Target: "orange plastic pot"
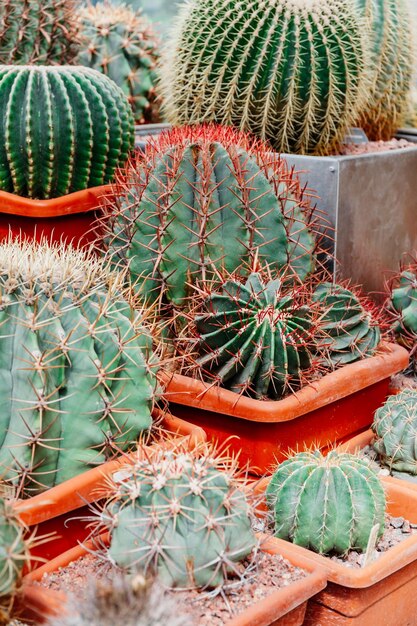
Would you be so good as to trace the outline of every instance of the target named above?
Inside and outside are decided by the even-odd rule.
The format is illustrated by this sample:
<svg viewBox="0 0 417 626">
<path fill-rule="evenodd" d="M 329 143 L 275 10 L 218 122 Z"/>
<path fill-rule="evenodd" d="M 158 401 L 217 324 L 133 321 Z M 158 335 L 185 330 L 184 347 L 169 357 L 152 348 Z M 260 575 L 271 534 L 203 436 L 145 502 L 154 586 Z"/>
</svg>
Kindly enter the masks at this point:
<svg viewBox="0 0 417 626">
<path fill-rule="evenodd" d="M 39 624 L 44 623 L 48 617 L 59 615 L 63 604 L 67 596 L 61 592 L 46 589 L 27 582 L 22 588 L 16 599 L 13 609 L 13 613 L 21 620 Z"/>
<path fill-rule="evenodd" d="M 375 411 L 386 398 L 391 375 L 402 370 L 408 362 L 408 351 L 395 344 L 382 344 L 380 354 L 346 366 L 305 387 L 298 392 L 280 401 L 261 401 L 242 396 L 217 386 L 211 386 L 195 379 L 176 374 L 171 375 L 165 374 L 162 381 L 165 386 L 165 398 L 169 401 L 172 411 L 182 418 L 202 427 L 210 439 L 222 442 L 234 435 L 240 437 L 230 440 L 231 451 L 239 452 L 242 465 L 249 464 L 253 472 L 259 475 L 269 472 L 275 463 L 283 459 L 289 450 L 312 445 L 316 445 L 322 448 L 345 439 L 370 426 Z"/>
<path fill-rule="evenodd" d="M 83 246 L 92 242 L 95 238 L 93 226 L 97 218 L 97 213 L 103 199 L 112 193 L 112 185 L 104 185 L 87 189 L 49 200 L 33 200 L 2 191 L 0 191 L 0 240 L 10 235 L 22 235 L 38 240 L 44 237 L 51 241 L 64 241 L 71 242 L 77 246 Z"/>
<path fill-rule="evenodd" d="M 280 554 L 294 565 L 301 568 L 307 572 L 307 576 L 303 579 L 273 592 L 266 598 L 258 602 L 240 614 L 226 622 L 224 626 L 298 626 L 303 624 L 308 600 L 323 589 L 326 585 L 326 575 L 316 564 L 294 552 L 290 544 L 271 538 L 263 543 L 262 550 L 272 554 Z M 26 576 L 25 580 L 29 583 L 36 581 L 40 581 L 45 573 L 49 573 L 57 570 L 80 558 L 96 547 L 92 542 L 87 542 L 85 546 L 78 546 L 68 551 Z M 108 535 L 102 535 L 100 545 L 108 544 Z"/>
</svg>

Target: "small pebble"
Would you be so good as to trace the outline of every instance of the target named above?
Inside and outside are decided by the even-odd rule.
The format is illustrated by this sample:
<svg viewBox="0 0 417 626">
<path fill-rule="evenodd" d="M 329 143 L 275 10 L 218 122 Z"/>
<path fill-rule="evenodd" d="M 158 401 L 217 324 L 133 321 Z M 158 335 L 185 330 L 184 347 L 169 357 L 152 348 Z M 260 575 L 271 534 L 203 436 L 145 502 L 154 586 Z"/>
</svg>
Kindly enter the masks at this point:
<svg viewBox="0 0 417 626">
<path fill-rule="evenodd" d="M 405 521 L 403 517 L 391 517 L 390 523 L 392 527 L 397 529 L 401 528 L 404 524 L 404 520 Z"/>
</svg>

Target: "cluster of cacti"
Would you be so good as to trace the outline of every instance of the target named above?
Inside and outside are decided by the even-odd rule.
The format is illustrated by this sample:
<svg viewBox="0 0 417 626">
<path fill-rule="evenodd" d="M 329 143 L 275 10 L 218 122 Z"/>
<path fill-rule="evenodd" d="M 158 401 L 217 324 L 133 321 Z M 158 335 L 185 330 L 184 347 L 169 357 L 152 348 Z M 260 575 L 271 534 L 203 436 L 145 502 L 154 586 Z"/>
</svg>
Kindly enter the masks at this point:
<svg viewBox="0 0 417 626">
<path fill-rule="evenodd" d="M 396 336 L 398 342 L 405 346 L 410 352 L 410 362 L 412 369 L 417 367 L 416 357 L 417 345 L 417 260 L 412 259 L 402 266 L 399 275 L 394 277 L 389 286 L 389 294 L 386 308 L 388 313 L 392 319 L 392 329 Z"/>
<path fill-rule="evenodd" d="M 211 122 L 235 126 L 269 141 L 277 152 L 325 153 L 338 145 L 358 117 L 368 93 L 367 52 L 368 26 L 350 0 L 193 0 L 184 5 L 178 27 L 165 60 L 161 84 L 167 120 L 175 124 Z"/>
<path fill-rule="evenodd" d="M 37 66 L 1 66 L 0 74 L 0 189 L 32 198 L 45 199 L 63 195 L 89 187 L 105 184 L 111 180 L 117 166 L 123 165 L 134 142 L 134 130 L 132 114 L 128 102 L 119 88 L 105 76 L 88 68 L 64 66 L 59 67 Z"/>
<path fill-rule="evenodd" d="M 148 300 L 155 300 L 162 294 L 166 302 L 183 307 L 196 285 L 210 281 L 217 273 L 238 271 L 247 276 L 255 259 L 276 274 L 290 269 L 302 280 L 315 269 L 317 244 L 311 208 L 297 178 L 278 157 L 271 155 L 265 146 L 236 131 L 222 126 L 182 127 L 164 134 L 119 177 L 115 202 L 108 205 L 104 224 L 109 252 L 112 259 L 129 265 L 132 282 L 142 289 Z"/>
<path fill-rule="evenodd" d="M 319 304 L 322 310 L 318 326 L 321 337 L 319 344 L 319 350 L 325 363 L 329 363 L 334 367 L 347 364 L 375 354 L 381 339 L 381 332 L 373 314 L 364 307 L 359 296 L 343 286 L 326 282 L 318 285 L 313 293 L 313 300 Z"/>
<path fill-rule="evenodd" d="M 16 64 L 23 65 L 36 63 L 45 64 L 62 64 L 71 63 L 76 54 L 78 42 L 78 35 L 75 17 L 75 0 L 2 0 L 0 4 L 0 64 Z"/>
<path fill-rule="evenodd" d="M 98 70 L 110 78 L 122 89 L 132 108 L 135 120 L 139 123 L 158 121 L 158 106 L 155 102 L 156 62 L 158 58 L 157 43 L 152 29 L 141 13 L 123 4 L 114 4 L 107 0 L 83 7 L 79 11 L 81 47 L 76 59 L 76 63 Z"/>
<path fill-rule="evenodd" d="M 244 284 L 237 280 L 227 280 L 219 291 L 207 294 L 202 303 L 203 312 L 194 319 L 199 338 L 199 349 L 205 353 L 197 359 L 196 364 L 208 379 L 213 379 L 235 392 L 254 396 L 258 398 L 280 398 L 289 390 L 297 390 L 312 365 L 311 353 L 313 348 L 312 312 L 300 293 L 293 289 L 285 289 L 280 279 L 264 282 L 259 274 L 253 272 Z"/>
<path fill-rule="evenodd" d="M 375 436 L 373 446 L 381 461 L 391 469 L 415 475 L 417 474 L 417 390 L 405 389 L 397 395 L 390 396 L 383 405 L 375 413 L 372 428 Z"/>
<path fill-rule="evenodd" d="M 0 417 L 0 473 L 3 479 L 14 484 L 27 495 L 52 486 L 104 461 L 114 448 L 127 449 L 151 424 L 151 406 L 155 384 L 152 363 L 152 343 L 148 331 L 143 327 L 140 313 L 134 311 L 123 295 L 123 276 L 114 274 L 100 261 L 74 249 L 53 245 L 7 241 L 0 245 L 0 379 L 2 406 Z"/>
<path fill-rule="evenodd" d="M 111 561 L 127 572 L 157 573 L 161 582 L 168 587 L 191 588 L 216 588 L 224 586 L 229 578 L 240 570 L 235 566 L 249 556 L 257 544 L 254 532 L 251 527 L 252 511 L 244 491 L 234 476 L 234 462 L 230 467 L 222 460 L 200 450 L 189 452 L 183 445 L 170 450 L 159 448 L 154 454 L 142 456 L 134 464 L 123 469 L 116 476 L 111 495 L 100 517 L 101 521 L 110 532 L 111 540 L 108 555 Z"/>
<path fill-rule="evenodd" d="M 308 451 L 297 454 L 279 465 L 267 488 L 267 501 L 275 519 L 275 536 L 323 554 L 334 552 L 342 555 L 351 549 L 362 551 L 366 550 L 374 525 L 379 524 L 378 537 L 382 536 L 385 526 L 385 510 L 386 504 L 383 486 L 368 461 L 353 455 L 332 450 L 326 457 L 318 451 Z"/>
</svg>

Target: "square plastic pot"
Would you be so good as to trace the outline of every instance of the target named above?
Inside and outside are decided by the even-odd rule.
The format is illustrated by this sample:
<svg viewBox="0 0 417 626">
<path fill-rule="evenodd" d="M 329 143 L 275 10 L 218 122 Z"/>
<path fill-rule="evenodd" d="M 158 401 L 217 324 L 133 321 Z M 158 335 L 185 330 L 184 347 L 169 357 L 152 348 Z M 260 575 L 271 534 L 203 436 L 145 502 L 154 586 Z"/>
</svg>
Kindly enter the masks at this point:
<svg viewBox="0 0 417 626">
<path fill-rule="evenodd" d="M 408 352 L 397 344 L 382 344 L 379 355 L 342 367 L 280 401 L 263 401 L 255 400 L 216 386 L 211 386 L 195 379 L 176 374 L 164 375 L 165 397 L 169 402 L 171 410 L 178 416 L 203 428 L 210 440 L 223 442 L 232 436 L 237 436 L 229 441 L 230 450 L 240 454 L 240 462 L 243 466 L 249 463 L 252 472 L 260 475 L 271 471 L 272 466 L 284 458 L 289 450 L 314 445 L 324 448 L 336 442 L 340 442 L 369 427 L 375 411 L 386 399 L 391 375 L 404 369 L 408 362 Z"/>
</svg>

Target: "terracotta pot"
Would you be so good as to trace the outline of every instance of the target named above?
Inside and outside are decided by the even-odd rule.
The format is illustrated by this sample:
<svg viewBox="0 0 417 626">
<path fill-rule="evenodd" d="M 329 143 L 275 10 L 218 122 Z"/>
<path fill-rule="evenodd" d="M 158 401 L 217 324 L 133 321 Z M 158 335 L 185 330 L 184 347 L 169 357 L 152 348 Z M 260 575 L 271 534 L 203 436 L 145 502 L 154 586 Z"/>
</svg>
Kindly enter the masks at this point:
<svg viewBox="0 0 417 626">
<path fill-rule="evenodd" d="M 101 199 L 110 195 L 112 191 L 112 185 L 104 185 L 87 189 L 49 200 L 33 200 L 2 191 L 0 191 L 0 240 L 8 236 L 10 232 L 15 235 L 21 234 L 38 240 L 43 236 L 52 241 L 58 241 L 65 240 L 79 246 L 87 245 L 96 238 L 92 229 L 97 217 L 96 211 L 100 208 Z"/>
<path fill-rule="evenodd" d="M 47 617 L 59 615 L 63 604 L 66 598 L 64 593 L 39 587 L 28 582 L 21 589 L 15 603 L 14 612 L 19 619 L 32 623 L 43 624 Z"/>
<path fill-rule="evenodd" d="M 323 571 L 316 564 L 294 552 L 291 545 L 285 542 L 278 542 L 275 538 L 270 538 L 263 544 L 262 549 L 271 554 L 280 554 L 294 565 L 305 570 L 308 574 L 305 578 L 290 585 L 273 592 L 270 596 L 258 602 L 239 615 L 226 622 L 224 626 L 298 626 L 303 624 L 308 600 L 323 589 L 326 585 L 326 577 Z M 53 572 L 86 554 L 94 548 L 95 544 L 87 542 L 85 546 L 78 546 L 64 553 L 25 577 L 27 582 L 39 581 L 45 573 Z M 100 544 L 108 544 L 109 539 L 108 535 L 102 535 Z"/>
<path fill-rule="evenodd" d="M 395 344 L 382 344 L 380 354 L 346 366 L 329 374 L 280 401 L 263 401 L 255 400 L 215 386 L 211 386 L 195 379 L 176 374 L 163 376 L 163 383 L 166 387 L 165 396 L 174 412 L 182 418 L 202 427 L 210 439 L 222 442 L 232 435 L 240 437 L 230 440 L 231 451 L 239 452 L 242 465 L 249 463 L 252 472 L 261 475 L 270 471 L 274 463 L 283 459 L 289 450 L 312 445 L 317 445 L 322 448 L 347 438 L 371 425 L 374 412 L 385 400 L 391 375 L 402 370 L 408 362 L 408 351 Z"/>
</svg>

